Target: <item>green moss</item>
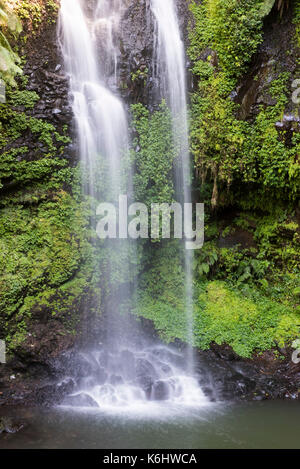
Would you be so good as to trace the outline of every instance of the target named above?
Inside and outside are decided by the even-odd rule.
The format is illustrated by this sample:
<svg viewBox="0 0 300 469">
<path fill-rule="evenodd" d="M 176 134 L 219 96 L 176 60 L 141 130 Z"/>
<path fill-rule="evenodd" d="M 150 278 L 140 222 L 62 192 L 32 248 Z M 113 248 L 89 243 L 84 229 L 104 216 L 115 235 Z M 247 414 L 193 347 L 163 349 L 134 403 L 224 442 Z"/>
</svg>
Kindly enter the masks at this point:
<svg viewBox="0 0 300 469">
<path fill-rule="evenodd" d="M 26 336 L 26 332 L 34 322 L 31 315 L 45 314 L 49 316 L 57 316 L 64 325 L 67 331 L 74 330 L 76 321 L 80 319 L 79 304 L 87 297 L 93 297 L 97 304 L 93 307 L 100 312 L 101 293 L 99 289 L 97 276 L 94 272 L 97 258 L 89 241 L 89 205 L 75 201 L 70 194 L 62 191 L 46 195 L 46 199 L 35 205 L 27 206 L 21 205 L 9 205 L 0 211 L 0 244 L 1 248 L 0 261 L 0 313 L 2 326 L 7 332 L 7 338 L 10 350 L 21 343 L 21 338 Z"/>
<path fill-rule="evenodd" d="M 11 6 L 5 0 L 1 0 L 0 5 L 0 25 L 1 29 L 0 34 L 0 78 L 1 78 L 13 86 L 16 84 L 14 79 L 16 74 L 20 74 L 23 72 L 19 66 L 20 64 L 20 58 L 13 50 L 10 44 L 12 39 L 13 39 L 22 31 L 22 25 L 18 17 Z"/>
<path fill-rule="evenodd" d="M 32 91 L 24 90 L 13 90 L 11 91 L 7 91 L 7 99 L 8 103 L 15 107 L 16 106 L 22 106 L 26 109 L 33 109 L 35 105 L 39 100 L 40 99 L 37 93 Z"/>
<path fill-rule="evenodd" d="M 190 54 L 193 60 L 197 60 L 200 52 L 209 46 L 217 53 L 217 59 L 220 67 L 226 78 L 231 80 L 239 77 L 249 62 L 258 45 L 262 40 L 262 1 L 254 0 L 205 0 L 200 4 L 192 1 L 190 7 L 195 19 L 195 24 L 191 36 L 191 43 Z"/>
<path fill-rule="evenodd" d="M 208 349 L 213 342 L 222 345 L 228 344 L 240 356 L 250 358 L 253 354 L 275 348 L 278 344 L 282 347 L 289 344 L 299 336 L 300 326 L 300 318 L 290 301 L 284 302 L 279 301 L 274 294 L 270 297 L 263 293 L 261 289 L 246 284 L 240 289 L 224 281 L 202 281 L 196 283 L 196 295 L 194 305 L 194 340 L 193 345 L 202 349 Z M 163 340 L 170 342 L 177 338 L 186 342 L 190 341 L 185 314 L 184 293 L 184 275 L 179 264 L 169 259 L 168 264 L 158 265 L 142 276 L 143 282 L 136 313 L 153 321 Z M 158 278 L 158 282 L 151 285 L 151 277 Z"/>
<path fill-rule="evenodd" d="M 294 17 L 293 21 L 295 25 L 296 30 L 296 34 L 295 35 L 298 47 L 300 47 L 300 2 L 299 0 L 295 0 L 293 7 L 294 9 Z M 299 64 L 299 59 L 298 61 L 298 66 Z"/>
<path fill-rule="evenodd" d="M 138 150 L 132 153 L 132 159 L 136 169 L 134 178 L 135 194 L 136 200 L 142 201 L 149 206 L 155 202 L 171 202 L 173 197 L 174 191 L 172 179 L 172 174 L 173 166 L 176 155 L 176 149 L 174 146 L 172 135 L 172 123 L 171 114 L 165 103 L 162 103 L 159 109 L 151 114 L 143 105 L 139 104 L 132 106 L 133 120 L 132 124 L 135 135 L 133 146 Z"/>
<path fill-rule="evenodd" d="M 211 202 L 214 207 L 221 204 L 231 204 L 231 187 L 236 191 L 238 185 L 247 184 L 256 184 L 257 199 L 263 201 L 262 192 L 269 198 L 295 201 L 299 195 L 300 179 L 299 165 L 296 158 L 299 153 L 299 134 L 294 133 L 291 143 L 287 145 L 285 132 L 278 132 L 275 123 L 281 120 L 288 102 L 287 90 L 290 76 L 288 72 L 281 71 L 274 62 L 272 74 L 273 78 L 271 82 L 265 85 L 264 93 L 275 99 L 275 105 L 261 106 L 260 111 L 254 122 L 246 122 L 237 118 L 239 107 L 232 101 L 230 94 L 236 87 L 237 81 L 246 70 L 250 60 L 262 38 L 262 2 L 257 0 L 247 1 L 228 0 L 224 1 L 214 0 L 206 0 L 200 4 L 192 2 L 191 9 L 194 16 L 194 24 L 190 32 L 191 47 L 189 53 L 194 62 L 193 71 L 199 78 L 199 87 L 192 97 L 192 124 L 191 128 L 192 146 L 197 171 L 203 180 L 208 180 L 214 183 Z"/>
<path fill-rule="evenodd" d="M 142 316 L 153 321 L 156 328 L 163 340 L 169 342 L 177 338 L 186 340 L 188 335 L 185 313 L 185 274 L 183 269 L 179 243 L 174 241 L 157 245 L 153 244 L 146 249 L 142 262 L 143 268 L 139 281 L 139 289 L 137 293 L 136 306 L 134 311 L 138 316 Z"/>
<path fill-rule="evenodd" d="M 232 220 L 230 225 L 224 225 L 224 220 L 213 221 L 208 216 L 206 222 L 206 241 L 202 249 L 195 252 L 194 265 L 194 324 L 195 330 L 194 345 L 202 349 L 209 348 L 211 343 L 228 344 L 241 356 L 250 357 L 255 353 L 275 348 L 277 344 L 288 346 L 300 333 L 298 288 L 300 283 L 299 270 L 299 242 L 298 225 L 295 221 L 293 210 L 283 205 L 271 208 L 269 213 L 247 211 L 241 212 Z M 185 312 L 185 277 L 179 244 L 172 245 L 148 246 L 142 262 L 144 269 L 140 277 L 136 313 L 153 321 L 162 338 L 168 342 L 178 338 L 184 341 L 190 341 Z M 238 244 L 233 247 L 219 247 L 221 232 L 226 243 L 227 236 L 234 236 L 239 229 L 247 231 L 253 246 L 246 248 Z"/>
<path fill-rule="evenodd" d="M 246 122 L 238 118 L 239 108 L 230 97 L 247 68 L 262 39 L 263 16 L 269 12 L 273 2 L 260 0 L 204 0 L 190 3 L 195 22 L 190 32 L 191 46 L 189 51 L 198 85 L 192 96 L 191 133 L 192 150 L 199 179 L 195 192 L 202 201 L 212 200 L 212 205 L 237 206 L 235 217 L 226 225 L 206 214 L 206 242 L 202 250 L 196 253 L 194 263 L 194 315 L 195 333 L 193 344 L 205 350 L 213 342 L 230 345 L 240 356 L 249 357 L 256 352 L 291 343 L 299 334 L 299 232 L 295 209 L 299 185 L 299 166 L 297 162 L 300 141 L 296 134 L 286 146 L 286 134 L 277 132 L 274 123 L 281 119 L 287 104 L 286 90 L 291 77 L 274 64 L 271 71 L 272 79 L 262 91 L 275 100 L 273 105 L 261 107 L 256 118 Z M 42 317 L 60 324 L 58 334 L 74 335 L 88 303 L 88 313 L 100 314 L 104 296 L 107 302 L 122 286 L 134 285 L 136 271 L 141 270 L 134 312 L 153 321 L 162 338 L 168 342 L 178 338 L 184 341 L 190 340 L 185 313 L 185 274 L 180 243 L 144 243 L 129 253 L 133 269 L 129 278 L 127 266 L 128 253 L 103 244 L 91 228 L 96 201 L 82 197 L 80 173 L 85 177 L 86 168 L 71 168 L 64 156 L 65 145 L 70 141 L 67 128 L 60 133 L 51 123 L 32 117 L 38 94 L 26 90 L 27 77 L 18 79 L 19 88 L 8 89 L 6 104 L 0 106 L 0 189 L 2 193 L 0 209 L 0 328 L 6 337 L 11 353 L 23 343 Z M 135 167 L 135 198 L 148 204 L 155 202 L 172 202 L 174 196 L 173 173 L 178 151 L 172 137 L 172 117 L 167 105 L 163 104 L 152 113 L 140 104 L 132 106 L 134 150 L 123 158 L 122 179 L 131 164 Z M 57 2 L 18 1 L 18 11 L 28 34 L 37 30 L 45 17 L 51 23 L 57 15 Z M 95 170 L 96 192 L 100 199 L 109 200 L 110 189 L 105 182 L 108 167 L 100 155 Z M 247 231 L 253 241 L 253 247 L 220 248 L 220 240 L 234 235 L 240 229 Z M 132 80 L 145 80 L 148 70 L 132 75 Z M 12 55 L 13 64 L 18 65 L 17 56 Z M 107 285 L 108 275 L 112 281 Z"/>
<path fill-rule="evenodd" d="M 22 21 L 26 22 L 31 25 L 34 30 L 41 24 L 43 18 L 44 8 L 43 2 L 39 0 L 21 0 L 16 7 L 16 12 L 19 17 Z"/>
<path fill-rule="evenodd" d="M 140 70 L 140 69 L 135 72 L 131 74 L 131 78 L 132 82 L 141 81 L 143 81 L 145 86 L 148 75 L 149 71 L 148 68 L 143 69 L 145 70 Z"/>
<path fill-rule="evenodd" d="M 206 0 L 190 3 L 194 18 L 190 31 L 191 46 L 189 53 L 193 61 L 193 73 L 198 79 L 198 87 L 192 95 L 191 124 L 191 143 L 198 177 L 195 188 L 199 200 L 207 202 L 205 227 L 206 241 L 203 248 L 195 253 L 194 266 L 194 291 L 195 331 L 194 344 L 201 348 L 208 348 L 212 342 L 230 345 L 240 356 L 249 357 L 255 353 L 281 345 L 288 345 L 299 335 L 298 298 L 290 294 L 299 285 L 299 227 L 295 214 L 295 205 L 299 191 L 299 166 L 297 162 L 299 140 L 296 134 L 287 146 L 285 133 L 280 134 L 274 125 L 282 117 L 288 102 L 287 91 L 291 76 L 275 64 L 270 72 L 273 80 L 266 81 L 263 93 L 273 99 L 273 105 L 261 106 L 255 120 L 244 121 L 239 118 L 239 106 L 234 103 L 230 96 L 245 72 L 262 39 L 263 17 L 273 8 L 270 1 Z M 177 338 L 189 341 L 184 301 L 185 293 L 182 253 L 177 243 L 171 246 L 148 244 L 144 251 L 135 313 L 152 320 L 164 340 L 171 341 Z M 171 202 L 174 192 L 169 183 L 176 155 L 176 147 L 168 152 L 164 142 L 171 138 L 172 123 L 162 109 L 151 114 L 140 105 L 133 109 L 135 118 L 134 125 L 136 154 L 134 158 L 137 172 L 136 187 L 140 199 L 149 201 L 162 197 Z M 210 201 L 213 208 L 222 205 L 235 207 L 236 217 L 229 223 L 211 216 L 208 209 Z M 220 237 L 225 240 L 237 232 L 237 240 L 240 229 L 247 232 L 251 247 L 239 246 L 220 248 Z M 160 190 L 160 181 L 166 190 Z"/>
<path fill-rule="evenodd" d="M 62 157 L 65 145 L 71 141 L 67 134 L 67 128 L 64 129 L 64 133 L 60 134 L 53 125 L 44 120 L 32 117 L 22 110 L 32 110 L 39 99 L 38 94 L 22 89 L 12 89 L 8 88 L 7 103 L 0 105 L 0 149 L 2 153 L 0 164 L 0 189 L 13 186 L 17 186 L 20 188 L 33 181 L 50 180 L 57 186 L 57 181 L 70 180 L 72 170 L 68 167 L 68 162 Z M 29 151 L 25 143 L 29 142 L 35 144 L 35 149 Z"/>
<path fill-rule="evenodd" d="M 208 348 L 212 341 L 220 345 L 229 344 L 241 357 L 250 357 L 255 352 L 271 349 L 278 343 L 281 347 L 291 342 L 299 334 L 300 318 L 289 308 L 260 295 L 254 299 L 250 292 L 241 294 L 228 288 L 224 282 L 213 281 L 208 284 L 205 289 L 199 296 L 196 318 L 196 342 L 202 348 Z"/>
</svg>

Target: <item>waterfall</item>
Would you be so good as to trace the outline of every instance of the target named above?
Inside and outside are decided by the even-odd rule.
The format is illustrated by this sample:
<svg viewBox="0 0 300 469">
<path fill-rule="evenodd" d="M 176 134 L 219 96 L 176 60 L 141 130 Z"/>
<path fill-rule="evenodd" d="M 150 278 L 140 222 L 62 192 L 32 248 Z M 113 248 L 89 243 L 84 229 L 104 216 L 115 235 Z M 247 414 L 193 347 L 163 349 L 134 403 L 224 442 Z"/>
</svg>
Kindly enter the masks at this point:
<svg viewBox="0 0 300 469">
<path fill-rule="evenodd" d="M 112 37 L 114 18 L 117 22 L 114 9 L 108 7 L 109 2 L 99 2 L 95 15 L 90 21 L 90 25 L 84 13 L 80 0 L 61 0 L 61 6 L 59 27 L 60 33 L 60 40 L 66 71 L 70 79 L 70 94 L 73 100 L 73 110 L 75 118 L 80 149 L 80 156 L 83 166 L 89 169 L 88 188 L 89 193 L 93 195 L 96 182 L 94 176 L 99 154 L 109 162 L 108 178 L 110 187 L 114 188 L 115 199 L 120 193 L 121 189 L 120 176 L 121 156 L 128 148 L 128 127 L 126 113 L 122 103 L 105 85 L 106 73 L 112 59 L 114 66 L 114 75 L 116 75 L 116 51 Z M 92 32 L 98 31 L 105 39 L 102 50 L 104 58 L 101 64 L 97 61 L 96 40 L 94 40 Z M 117 12 L 120 6 L 117 2 L 112 2 Z M 107 11 L 111 11 L 111 16 L 107 16 Z"/>
<path fill-rule="evenodd" d="M 154 67 L 155 80 L 158 85 L 160 97 L 166 99 L 172 113 L 173 119 L 173 136 L 175 145 L 178 150 L 179 158 L 176 165 L 176 174 L 175 187 L 177 199 L 182 203 L 187 203 L 192 201 L 190 179 L 190 162 L 188 128 L 187 96 L 186 77 L 186 60 L 184 43 L 181 37 L 179 24 L 176 9 L 175 0 L 151 0 L 151 9 L 155 19 L 155 33 L 154 62 Z M 192 271 L 193 257 L 193 252 L 186 249 L 184 254 L 186 279 L 185 283 L 186 295 L 186 315 L 188 330 L 188 339 L 191 344 L 193 343 L 193 275 Z M 191 347 L 189 353 L 188 365 L 189 371 L 193 371 L 193 352 Z"/>
<path fill-rule="evenodd" d="M 70 94 L 76 126 L 80 157 L 83 171 L 88 173 L 85 185 L 86 192 L 96 201 L 117 203 L 119 196 L 124 192 L 130 192 L 130 184 L 125 187 L 122 178 L 122 169 L 123 159 L 129 151 L 128 125 L 126 112 L 122 102 L 112 90 L 116 90 L 117 82 L 117 61 L 118 51 L 114 39 L 114 33 L 117 28 L 122 6 L 120 1 L 98 0 L 92 14 L 83 10 L 88 4 L 80 0 L 62 0 L 59 21 L 59 38 L 66 71 L 70 80 Z M 109 256 L 107 269 L 108 285 L 112 285 L 112 279 L 116 277 L 120 268 L 125 279 L 130 277 L 130 243 L 114 241 L 109 245 L 115 256 Z M 127 293 L 119 289 L 115 296 L 115 304 L 110 306 L 112 311 L 108 316 L 106 328 L 110 330 L 111 343 L 120 341 L 120 337 L 129 326 L 121 323 L 115 318 L 117 306 L 126 301 Z M 99 166 L 105 169 L 99 175 Z M 99 195 L 99 184 L 103 186 Z"/>
<path fill-rule="evenodd" d="M 64 60 L 66 72 L 70 79 L 70 93 L 76 125 L 80 156 L 83 167 L 88 169 L 87 193 L 95 198 L 98 197 L 95 176 L 99 160 L 104 160 L 108 167 L 108 187 L 111 191 L 111 200 L 115 202 L 122 189 L 120 169 L 122 165 L 122 160 L 129 148 L 128 127 L 126 112 L 123 104 L 117 94 L 118 59 L 119 51 L 114 39 L 122 12 L 123 1 L 98 0 L 92 14 L 83 8 L 88 5 L 79 0 L 61 0 L 59 28 L 59 39 Z M 64 404 L 75 407 L 126 408 L 135 409 L 149 409 L 149 403 L 166 401 L 182 405 L 200 405 L 207 401 L 195 377 L 186 372 L 184 359 L 177 350 L 160 344 L 158 340 L 150 338 L 139 329 L 135 320 L 120 314 L 117 307 L 126 300 L 130 300 L 130 248 L 128 240 L 109 240 L 113 242 L 100 249 L 112 249 L 117 258 L 121 260 L 126 286 L 113 291 L 112 305 L 108 307 L 106 328 L 110 337 L 103 346 L 91 351 L 82 351 L 77 358 L 76 385 L 74 393 L 65 399 Z M 187 143 L 187 125 L 185 96 L 184 63 L 179 66 L 174 66 L 174 73 L 180 72 L 177 78 L 178 89 L 172 96 L 172 108 L 177 115 L 184 113 L 185 133 L 186 142 L 181 141 L 182 154 L 187 154 L 187 147 L 183 152 L 183 148 Z M 118 268 L 111 263 L 107 280 L 110 288 Z M 184 59 L 184 52 L 182 44 L 179 39 L 176 46 Z M 131 191 L 129 174 L 127 189 L 127 193 Z M 176 59 L 174 52 L 170 64 Z M 136 258 L 136 253 L 131 250 L 131 255 Z"/>
</svg>

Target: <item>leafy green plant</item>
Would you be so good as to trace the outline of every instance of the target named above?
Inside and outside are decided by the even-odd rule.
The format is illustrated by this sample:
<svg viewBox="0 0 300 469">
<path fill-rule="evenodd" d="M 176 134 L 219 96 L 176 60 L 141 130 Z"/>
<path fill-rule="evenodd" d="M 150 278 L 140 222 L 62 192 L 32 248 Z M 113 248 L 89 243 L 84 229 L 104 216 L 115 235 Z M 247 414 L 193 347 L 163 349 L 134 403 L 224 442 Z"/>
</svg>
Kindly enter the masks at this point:
<svg viewBox="0 0 300 469">
<path fill-rule="evenodd" d="M 197 274 L 201 277 L 208 275 L 211 270 L 216 264 L 218 260 L 218 253 L 214 243 L 212 242 L 206 242 L 203 247 L 199 252 L 195 260 L 195 269 Z"/>
<path fill-rule="evenodd" d="M 281 119 L 288 101 L 287 93 L 289 77 L 289 72 L 275 73 L 273 79 L 267 84 L 264 92 L 269 94 L 276 104 L 262 107 L 254 122 L 244 121 L 237 117 L 239 108 L 232 100 L 230 95 L 234 89 L 240 76 L 245 72 L 250 60 L 262 39 L 262 1 L 206 0 L 201 4 L 192 1 L 191 8 L 194 18 L 193 26 L 190 31 L 191 46 L 189 52 L 190 56 L 194 62 L 193 73 L 199 77 L 198 88 L 192 95 L 192 118 L 191 139 L 197 174 L 202 183 L 207 180 L 212 183 L 211 205 L 215 209 L 218 205 L 232 202 L 229 188 L 244 184 L 256 186 L 256 190 L 265 195 L 270 198 L 296 201 L 299 194 L 300 178 L 298 159 L 300 137 L 295 131 L 290 145 L 286 145 L 284 135 L 280 135 L 274 124 Z"/>
<path fill-rule="evenodd" d="M 1 0 L 0 5 L 0 78 L 2 77 L 5 81 L 14 86 L 16 85 L 14 78 L 17 73 L 21 74 L 22 71 L 19 65 L 21 61 L 17 54 L 13 51 L 8 38 L 11 35 L 16 35 L 20 33 L 22 29 L 22 24 L 10 5 L 5 0 Z"/>
<path fill-rule="evenodd" d="M 293 313 L 292 309 L 278 304 L 261 295 L 253 301 L 250 294 L 244 294 L 231 290 L 223 282 L 210 282 L 199 296 L 199 304 L 196 318 L 197 338 L 198 344 L 203 348 L 208 348 L 211 342 L 215 342 L 221 345 L 225 343 L 231 345 L 238 354 L 245 357 L 250 357 L 255 352 L 273 348 L 277 342 L 282 346 L 293 340 L 298 335 L 300 324 L 300 319 Z"/>
<path fill-rule="evenodd" d="M 132 105 L 134 139 L 133 146 L 136 150 L 132 152 L 132 161 L 136 169 L 134 178 L 135 196 L 137 200 L 141 200 L 150 207 L 153 202 L 161 203 L 172 202 L 174 193 L 172 173 L 174 161 L 176 156 L 176 149 L 174 145 L 172 134 L 172 124 L 171 113 L 164 102 L 152 115 L 142 104 Z"/>
</svg>

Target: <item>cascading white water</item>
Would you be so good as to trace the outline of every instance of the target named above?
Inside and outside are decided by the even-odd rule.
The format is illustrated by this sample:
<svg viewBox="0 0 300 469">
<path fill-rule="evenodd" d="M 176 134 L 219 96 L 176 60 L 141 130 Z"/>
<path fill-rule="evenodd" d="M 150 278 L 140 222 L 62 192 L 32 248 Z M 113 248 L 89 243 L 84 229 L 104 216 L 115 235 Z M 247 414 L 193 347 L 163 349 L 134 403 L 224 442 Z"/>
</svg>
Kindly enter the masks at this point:
<svg viewBox="0 0 300 469">
<path fill-rule="evenodd" d="M 77 127 L 81 161 L 89 170 L 88 193 L 96 197 L 94 175 L 98 160 L 102 158 L 109 163 L 108 184 L 112 190 L 112 200 L 116 201 L 121 191 L 121 182 L 120 169 L 122 157 L 128 148 L 128 127 L 126 115 L 122 102 L 114 93 L 117 87 L 118 51 L 114 38 L 119 23 L 123 2 L 119 0 L 98 0 L 93 14 L 85 15 L 84 2 L 80 0 L 61 0 L 59 35 L 66 71 L 70 78 L 70 92 L 73 102 L 73 109 Z M 167 347 L 162 347 L 145 338 L 132 321 L 125 324 L 124 317 L 115 312 L 113 306 L 107 314 L 112 319 L 105 324 L 109 332 L 109 339 L 102 349 L 83 354 L 78 359 L 76 373 L 76 388 L 73 394 L 66 398 L 65 404 L 82 407 L 118 408 L 123 407 L 135 409 L 141 405 L 148 409 L 149 401 L 166 401 L 182 405 L 191 404 L 202 404 L 207 401 L 195 377 L 187 373 L 181 355 Z M 172 96 L 172 108 L 177 116 L 183 113 L 185 126 L 184 135 L 187 140 L 187 129 L 184 70 L 183 65 L 174 67 L 174 73 L 180 71 L 181 75 L 177 77 L 178 90 Z M 129 277 L 129 254 L 127 241 L 114 243 L 113 248 L 122 262 Z M 173 46 L 180 49 L 169 59 L 172 64 L 178 51 L 183 55 L 182 45 L 180 41 Z M 122 294 L 116 291 L 113 304 L 120 303 Z M 188 143 L 181 140 L 181 149 Z M 112 283 L 112 278 L 108 277 L 108 282 Z M 183 101 L 178 101 L 179 95 Z"/>
<path fill-rule="evenodd" d="M 186 60 L 184 43 L 181 37 L 179 24 L 176 9 L 175 0 L 151 0 L 151 7 L 155 20 L 155 39 L 154 62 L 155 78 L 159 88 L 161 97 L 166 99 L 172 113 L 173 119 L 173 135 L 175 144 L 178 149 L 179 160 L 176 166 L 176 176 L 175 187 L 178 200 L 182 203 L 186 203 L 191 202 L 190 169 L 190 162 L 188 128 L 187 96 L 186 75 Z M 185 250 L 185 266 L 186 280 L 185 284 L 186 292 L 186 314 L 188 330 L 188 338 L 190 343 L 193 343 L 193 275 L 192 271 L 193 257 L 193 252 L 189 250 Z M 191 347 L 189 355 L 189 370 L 193 371 L 193 353 Z"/>
<path fill-rule="evenodd" d="M 101 60 L 105 76 L 113 76 L 114 82 L 110 84 L 116 88 L 117 76 L 118 54 L 114 39 L 114 32 L 118 29 L 122 8 L 122 4 L 121 0 L 103 0 L 97 3 L 94 17 L 95 19 L 93 31 L 96 36 L 100 37 L 102 45 L 100 52 L 101 54 Z"/>
<path fill-rule="evenodd" d="M 88 184 L 89 192 L 93 195 L 95 184 L 94 176 L 97 159 L 100 155 L 109 162 L 110 169 L 109 173 L 110 183 L 116 198 L 120 193 L 120 159 L 128 147 L 128 127 L 126 113 L 121 101 L 111 92 L 105 84 L 105 67 L 109 66 L 109 62 L 113 56 L 114 66 L 116 70 L 116 54 L 112 37 L 113 17 L 107 17 L 107 11 L 113 12 L 116 10 L 108 9 L 108 1 L 100 2 L 90 25 L 84 13 L 80 0 L 61 0 L 59 33 L 66 71 L 70 78 L 70 91 L 73 101 L 73 110 L 76 122 L 80 149 L 80 155 L 83 165 L 89 169 L 89 179 Z M 96 42 L 93 38 L 91 30 L 96 30 L 106 38 L 104 49 L 109 60 L 105 57 L 101 64 L 96 60 Z M 119 5 L 113 5 L 118 9 Z"/>
<path fill-rule="evenodd" d="M 118 203 L 119 197 L 123 192 L 131 193 L 131 176 L 127 173 L 127 185 L 124 180 L 122 167 L 128 153 L 129 147 L 127 115 L 122 102 L 115 93 L 117 85 L 118 48 L 114 40 L 123 6 L 120 0 L 99 0 L 95 2 L 93 10 L 90 9 L 91 3 L 80 0 L 62 0 L 59 19 L 59 40 L 67 74 L 70 80 L 70 93 L 76 125 L 80 157 L 84 171 L 89 173 L 85 184 L 86 192 L 93 197 L 92 201 Z M 116 278 L 121 275 L 126 279 L 130 279 L 130 255 L 132 255 L 132 243 L 113 239 L 111 243 L 107 242 L 105 247 L 107 251 L 106 274 L 107 282 L 111 290 L 114 282 L 114 299 L 110 303 L 106 326 L 110 336 L 110 345 L 124 343 L 129 327 L 125 319 L 117 317 L 122 303 L 127 300 L 128 294 L 125 289 L 118 288 Z M 99 195 L 99 184 L 102 188 Z"/>
<path fill-rule="evenodd" d="M 154 66 L 156 78 L 159 82 L 163 97 L 168 99 L 171 108 L 175 115 L 181 114 L 187 129 L 187 110 L 186 89 L 185 66 L 185 51 L 184 44 L 181 38 L 174 0 L 151 0 L 151 8 L 156 21 L 155 34 L 155 46 Z"/>
<path fill-rule="evenodd" d="M 105 350 L 92 354 L 81 354 L 81 362 L 83 369 L 88 370 L 87 376 L 83 375 L 80 379 L 77 390 L 64 401 L 65 405 L 71 405 L 77 407 L 93 407 L 113 411 L 125 409 L 135 412 L 146 413 L 162 402 L 177 406 L 178 410 L 187 406 L 193 406 L 197 407 L 207 405 L 208 400 L 204 395 L 195 377 L 186 374 L 185 369 L 184 357 L 177 351 L 169 347 L 151 343 L 145 341 L 140 349 L 125 350 L 121 348 L 118 353 L 111 354 L 108 361 L 107 355 L 111 353 Z"/>
</svg>

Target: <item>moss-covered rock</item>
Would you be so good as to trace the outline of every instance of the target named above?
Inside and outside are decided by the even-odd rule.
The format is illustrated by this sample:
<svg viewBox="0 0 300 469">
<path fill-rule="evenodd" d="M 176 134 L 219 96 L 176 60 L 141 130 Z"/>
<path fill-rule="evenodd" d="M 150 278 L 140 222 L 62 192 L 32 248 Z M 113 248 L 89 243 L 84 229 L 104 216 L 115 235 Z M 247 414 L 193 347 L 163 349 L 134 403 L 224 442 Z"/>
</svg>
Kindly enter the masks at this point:
<svg viewBox="0 0 300 469">
<path fill-rule="evenodd" d="M 6 84 L 6 102 L 0 105 L 0 227 L 0 338 L 6 341 L 8 363 L 1 372 L 2 383 L 9 383 L 9 375 L 14 374 L 21 383 L 26 376 L 29 388 L 42 385 L 47 372 L 55 374 L 55 361 L 81 341 L 88 341 L 94 335 L 89 323 L 96 324 L 102 310 L 102 293 L 100 287 L 100 269 L 101 248 L 95 248 L 95 236 L 90 227 L 91 205 L 82 195 L 80 172 L 77 161 L 70 149 L 72 138 L 70 131 L 72 116 L 68 101 L 68 82 L 62 71 L 56 69 L 61 60 L 56 43 L 57 2 L 41 1 L 30 2 L 24 1 L 17 3 L 15 14 L 22 20 L 23 34 L 14 37 L 12 43 L 21 57 L 24 74 L 16 76 L 13 83 L 3 74 Z M 41 379 L 39 384 L 29 380 L 36 372 Z"/>
</svg>

